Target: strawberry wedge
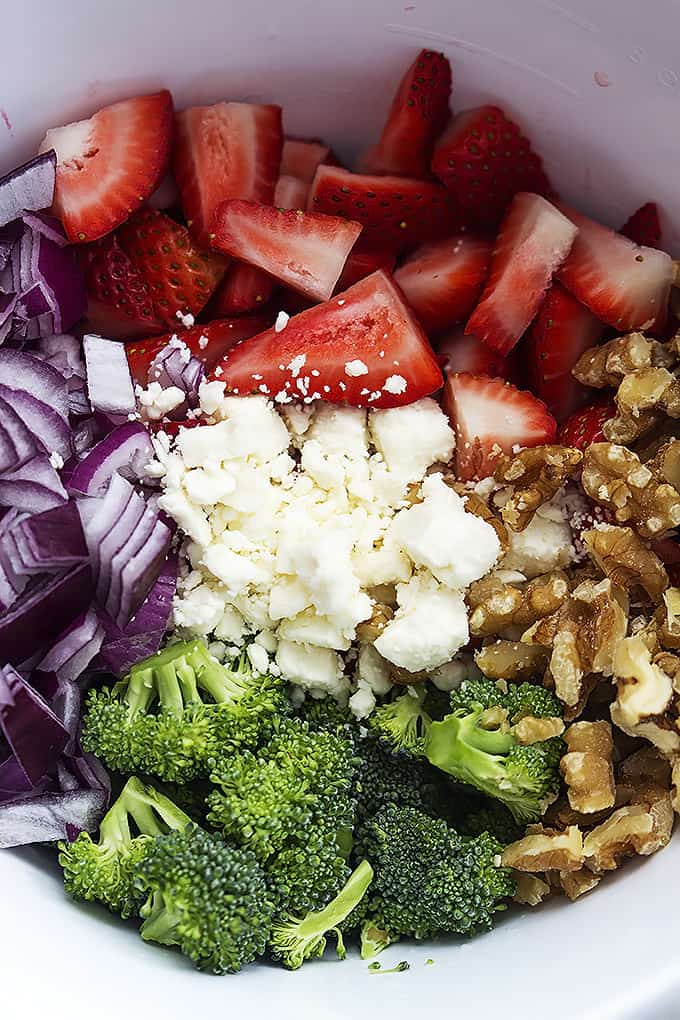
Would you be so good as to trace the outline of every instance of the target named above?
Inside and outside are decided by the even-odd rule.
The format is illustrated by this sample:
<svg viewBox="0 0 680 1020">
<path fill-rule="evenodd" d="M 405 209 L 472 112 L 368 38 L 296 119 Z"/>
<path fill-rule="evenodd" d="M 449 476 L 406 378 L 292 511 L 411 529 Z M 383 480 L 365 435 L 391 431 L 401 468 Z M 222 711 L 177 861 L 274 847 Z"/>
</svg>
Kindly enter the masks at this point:
<svg viewBox="0 0 680 1020">
<path fill-rule="evenodd" d="M 425 242 L 447 236 L 463 226 L 446 190 L 438 184 L 403 177 L 354 174 L 339 167 L 320 165 L 313 180 L 308 201 L 308 209 L 333 215 L 360 222 L 364 228 L 363 241 L 378 248 L 390 248 L 395 251 L 403 251 Z"/>
<path fill-rule="evenodd" d="M 350 252 L 337 285 L 336 292 L 340 292 L 347 289 L 355 283 L 380 269 L 384 269 L 388 273 L 393 272 L 396 261 L 396 256 L 394 252 L 388 249 L 366 247 L 361 238 Z"/>
<path fill-rule="evenodd" d="M 149 285 L 138 268 L 120 245 L 117 234 L 112 233 L 91 244 L 81 246 L 78 250 L 78 260 L 83 270 L 87 296 L 87 312 L 85 332 L 96 333 L 111 339 L 126 339 L 157 334 L 163 327 L 161 321 L 156 317 Z"/>
<path fill-rule="evenodd" d="M 266 203 L 272 201 L 279 171 L 283 141 L 281 125 L 281 110 L 279 106 L 221 102 L 213 106 L 189 108 L 176 115 L 176 133 L 173 168 L 188 225 L 197 243 L 205 248 L 209 245 L 212 222 L 216 208 L 221 202 L 231 199 L 243 199 Z"/>
<path fill-rule="evenodd" d="M 464 234 L 458 234 L 443 241 L 421 247 L 408 257 L 393 276 L 428 334 L 436 333 L 466 319 L 477 303 L 487 274 L 492 245 L 489 240 Z"/>
<path fill-rule="evenodd" d="M 535 316 L 554 275 L 566 258 L 578 233 L 574 224 L 553 205 L 540 196 L 528 193 L 516 195 L 501 226 L 491 262 L 488 280 L 479 303 L 467 323 L 466 332 L 474 335 L 498 352 L 506 354 L 515 346 Z"/>
<path fill-rule="evenodd" d="M 260 392 L 283 404 L 296 400 L 319 399 L 356 406 L 387 408 L 410 403 L 437 390 L 442 384 L 442 374 L 428 341 L 390 277 L 382 271 L 378 271 L 326 303 L 315 306 L 291 318 L 283 328 L 273 328 L 241 344 L 229 352 L 211 376 L 225 382 L 231 392 L 242 394 Z"/>
<path fill-rule="evenodd" d="M 317 168 L 322 163 L 337 163 L 330 147 L 320 140 L 309 140 L 294 138 L 285 138 L 281 156 L 280 175 L 291 176 L 301 181 L 309 189 Z"/>
<path fill-rule="evenodd" d="M 560 209 L 578 228 L 578 236 L 569 255 L 559 273 L 559 280 L 571 293 L 605 323 L 622 331 L 651 328 L 661 329 L 665 323 L 671 284 L 673 277 L 673 264 L 670 255 L 656 249 L 637 245 L 633 241 L 561 204 Z"/>
<path fill-rule="evenodd" d="M 558 284 L 554 283 L 549 290 L 529 331 L 527 348 L 529 380 L 532 391 L 545 402 L 558 421 L 562 421 L 587 399 L 588 390 L 573 377 L 572 369 L 583 353 L 600 342 L 605 326 L 584 306 Z"/>
<path fill-rule="evenodd" d="M 115 228 L 144 203 L 157 188 L 167 169 L 173 126 L 173 106 L 170 92 L 165 91 L 125 100 L 103 108 L 89 119 L 47 131 L 39 151 L 56 150 L 57 160 L 53 212 L 60 219 L 71 242 L 88 242 L 98 239 Z"/>
<path fill-rule="evenodd" d="M 462 480 L 480 479 L 491 475 L 500 456 L 511 453 L 516 446 L 529 447 L 554 442 L 557 424 L 543 403 L 527 391 L 523 391 L 500 379 L 462 373 L 448 376 L 444 392 L 444 406 L 456 434 L 456 460 L 457 476 Z"/>
<path fill-rule="evenodd" d="M 509 366 L 506 359 L 473 336 L 464 334 L 462 327 L 457 326 L 438 337 L 434 344 L 434 348 L 445 375 L 457 373 L 466 373 L 476 375 L 486 375 L 505 379 L 509 378 Z"/>
<path fill-rule="evenodd" d="M 443 54 L 424 49 L 418 55 L 401 80 L 395 95 L 379 143 L 365 154 L 362 160 L 362 169 L 369 173 L 401 175 L 420 178 L 428 176 L 434 143 L 446 125 L 449 115 L 449 102 L 452 81 L 451 68 L 448 60 Z"/>
<path fill-rule="evenodd" d="M 206 309 L 207 317 L 218 318 L 244 315 L 261 309 L 271 299 L 275 286 L 275 281 L 264 272 L 251 266 L 239 262 L 229 266 L 223 280 Z"/>
<path fill-rule="evenodd" d="M 283 209 L 297 209 L 301 210 L 306 207 L 308 191 L 308 187 L 301 179 L 288 175 L 281 175 L 276 184 L 273 203 L 276 208 Z"/>
<path fill-rule="evenodd" d="M 265 272 L 314 300 L 325 301 L 331 296 L 348 256 L 362 229 L 360 224 L 333 216 L 280 209 L 245 201 L 229 201 L 218 206 L 213 222 L 213 247 Z"/>
</svg>

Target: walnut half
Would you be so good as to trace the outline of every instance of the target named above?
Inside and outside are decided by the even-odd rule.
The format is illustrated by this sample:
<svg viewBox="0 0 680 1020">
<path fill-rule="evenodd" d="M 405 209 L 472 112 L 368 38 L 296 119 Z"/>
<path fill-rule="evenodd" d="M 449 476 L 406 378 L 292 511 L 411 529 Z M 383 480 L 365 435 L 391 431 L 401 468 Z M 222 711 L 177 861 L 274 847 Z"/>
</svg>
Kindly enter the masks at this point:
<svg viewBox="0 0 680 1020">
<path fill-rule="evenodd" d="M 614 669 L 617 685 L 617 697 L 610 709 L 612 721 L 624 732 L 632 736 L 644 737 L 665 753 L 672 754 L 680 752 L 680 734 L 674 720 L 666 714 L 672 703 L 674 692 L 671 677 L 652 660 L 652 653 L 640 634 L 621 640 L 614 658 Z"/>
<path fill-rule="evenodd" d="M 630 592 L 635 588 L 640 587 L 656 602 L 668 586 L 668 575 L 662 561 L 642 540 L 631 528 L 602 524 L 583 533 L 581 538 L 592 560 L 613 583 Z"/>
<path fill-rule="evenodd" d="M 570 826 L 563 832 L 545 829 L 540 826 L 536 826 L 531 829 L 537 829 L 504 849 L 502 856 L 502 864 L 525 872 L 543 872 L 551 870 L 564 871 L 574 871 L 580 869 L 585 860 L 582 834 L 577 826 Z"/>
<path fill-rule="evenodd" d="M 597 388 L 616 387 L 630 373 L 649 367 L 670 367 L 674 364 L 675 358 L 672 352 L 658 341 L 647 339 L 642 333 L 636 332 L 613 339 L 602 345 L 587 350 L 579 359 L 573 369 L 573 374 L 578 381 L 587 386 Z"/>
<path fill-rule="evenodd" d="M 619 524 L 629 523 L 645 538 L 654 538 L 680 524 L 680 494 L 672 485 L 662 480 L 646 465 L 642 464 L 636 454 L 622 446 L 611 443 L 593 443 L 586 449 L 583 462 L 582 481 L 584 490 L 596 502 L 610 510 Z"/>
<path fill-rule="evenodd" d="M 538 645 L 531 645 L 505 640 L 500 640 L 485 646 L 475 654 L 475 663 L 482 673 L 490 679 L 501 679 L 513 681 L 531 680 L 541 677 L 544 673 L 548 663 L 548 650 Z"/>
<path fill-rule="evenodd" d="M 514 486 L 515 492 L 505 504 L 501 512 L 504 523 L 516 532 L 523 531 L 530 523 L 537 509 L 549 501 L 576 471 L 582 460 L 582 453 L 577 449 L 556 445 L 544 445 L 525 449 L 512 456 L 504 456 L 495 469 L 494 476 L 496 481 Z"/>
<path fill-rule="evenodd" d="M 612 761 L 613 743 L 610 725 L 604 721 L 591 722 L 581 721 L 572 724 L 566 731 L 564 737 L 567 744 L 567 753 L 561 758 L 560 769 L 566 784 L 569 803 L 573 809 L 583 814 L 590 814 L 615 806 L 615 788 Z"/>
</svg>

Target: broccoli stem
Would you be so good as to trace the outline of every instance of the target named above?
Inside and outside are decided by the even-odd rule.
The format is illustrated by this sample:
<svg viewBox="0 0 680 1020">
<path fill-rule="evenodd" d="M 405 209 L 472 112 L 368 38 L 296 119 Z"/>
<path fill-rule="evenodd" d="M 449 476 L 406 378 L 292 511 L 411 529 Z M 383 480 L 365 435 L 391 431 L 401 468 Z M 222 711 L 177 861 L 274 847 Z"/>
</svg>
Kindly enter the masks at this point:
<svg viewBox="0 0 680 1020">
<path fill-rule="evenodd" d="M 132 818 L 140 834 L 156 837 L 165 833 L 172 829 L 183 829 L 191 819 L 187 814 L 175 805 L 167 797 L 150 787 L 146 787 L 137 777 L 132 777 L 126 784 L 119 797 L 107 813 L 100 825 L 100 842 L 105 843 L 113 848 L 119 848 L 124 844 L 129 844 L 132 838 L 128 819 Z"/>
<path fill-rule="evenodd" d="M 166 904 L 162 893 L 155 891 L 143 909 L 145 919 L 140 929 L 140 935 L 146 941 L 152 941 L 164 945 L 172 946 L 177 943 L 176 930 L 181 918 L 180 912 L 174 913 Z"/>
<path fill-rule="evenodd" d="M 440 722 L 433 722 L 430 727 L 426 744 L 426 756 L 433 765 L 454 776 L 459 776 L 461 767 L 468 773 L 480 779 L 495 780 L 503 777 L 503 758 L 517 742 L 511 733 L 503 733 L 498 730 L 484 730 L 476 724 L 482 712 L 461 716 L 452 714 Z"/>
</svg>

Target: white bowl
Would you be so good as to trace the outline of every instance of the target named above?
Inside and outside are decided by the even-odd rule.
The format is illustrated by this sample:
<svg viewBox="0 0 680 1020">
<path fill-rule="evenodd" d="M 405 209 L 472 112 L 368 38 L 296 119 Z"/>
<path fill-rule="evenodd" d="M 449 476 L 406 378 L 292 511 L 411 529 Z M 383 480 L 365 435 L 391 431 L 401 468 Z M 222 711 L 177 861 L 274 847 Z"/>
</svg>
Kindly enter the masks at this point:
<svg viewBox="0 0 680 1020">
<path fill-rule="evenodd" d="M 680 154 L 680 59 L 677 46 L 680 12 L 674 0 L 642 5 L 626 0 L 367 0 L 362 4 L 323 0 L 249 0 L 241 5 L 229 0 L 58 0 L 26 0 L 3 11 L 4 46 L 0 100 L 0 168 L 8 169 L 34 152 L 46 128 L 83 116 L 109 101 L 164 85 L 172 89 L 178 106 L 225 98 L 282 103 L 287 133 L 323 136 L 346 156 L 376 137 L 398 76 L 422 45 L 447 51 L 453 62 L 456 108 L 497 100 L 516 113 L 544 157 L 548 172 L 565 199 L 617 226 L 641 203 L 654 198 L 663 209 L 665 242 L 680 249 L 680 217 L 674 203 Z M 358 958 L 341 965 L 328 949 L 326 961 L 309 963 L 296 975 L 260 964 L 231 979 L 198 975 L 179 955 L 142 944 L 133 928 L 100 911 L 67 900 L 49 850 L 5 851 L 0 857 L 0 1015 L 8 1020 L 143 1017 L 182 1020 L 194 1016 L 304 1020 L 308 1017 L 405 1020 L 428 1014 L 511 1020 L 671 1020 L 680 1014 L 679 915 L 673 894 L 680 861 L 680 842 L 655 857 L 627 867 L 577 903 L 557 902 L 506 917 L 495 931 L 472 942 L 394 946 L 382 956 L 383 967 L 408 959 L 410 971 L 389 975 L 372 974 Z"/>
</svg>

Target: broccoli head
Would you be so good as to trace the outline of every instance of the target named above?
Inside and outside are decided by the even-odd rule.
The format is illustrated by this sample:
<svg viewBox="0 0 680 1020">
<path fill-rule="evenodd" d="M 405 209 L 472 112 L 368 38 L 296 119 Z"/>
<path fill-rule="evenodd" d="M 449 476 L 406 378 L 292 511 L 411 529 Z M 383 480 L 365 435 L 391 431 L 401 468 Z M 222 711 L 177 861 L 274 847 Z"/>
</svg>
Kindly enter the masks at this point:
<svg viewBox="0 0 680 1020">
<path fill-rule="evenodd" d="M 451 816 L 447 820 L 460 835 L 474 837 L 488 831 L 504 846 L 524 836 L 525 827 L 517 823 L 509 810 L 501 801 L 481 795 L 467 787 L 464 794 L 457 790 L 453 795 Z"/>
<path fill-rule="evenodd" d="M 287 713 L 287 701 L 283 682 L 275 677 L 254 675 L 245 652 L 231 669 L 219 663 L 199 640 L 173 644 L 135 665 L 127 676 L 112 688 L 103 687 L 90 692 L 82 725 L 82 746 L 103 760 L 107 766 L 122 773 L 145 772 L 167 781 L 184 783 L 209 775 L 211 759 L 225 750 L 253 746 L 269 732 L 275 716 Z"/>
<path fill-rule="evenodd" d="M 392 752 L 384 743 L 369 735 L 365 739 L 357 741 L 356 748 L 360 763 L 356 774 L 357 825 L 361 826 L 365 820 L 369 819 L 383 807 L 391 803 L 417 808 L 435 817 L 448 817 L 453 801 L 453 784 L 440 770 L 436 769 L 425 760 L 403 753 Z"/>
<path fill-rule="evenodd" d="M 308 959 L 322 956 L 325 949 L 328 933 L 335 933 L 337 941 L 337 955 L 343 960 L 345 956 L 345 949 L 340 925 L 357 907 L 365 895 L 373 878 L 373 870 L 369 862 L 364 860 L 356 868 L 340 891 L 322 910 L 310 912 L 303 917 L 284 916 L 275 921 L 271 932 L 270 948 L 275 958 L 281 960 L 288 969 L 297 969 Z"/>
<path fill-rule="evenodd" d="M 88 833 L 82 831 L 72 843 L 60 842 L 59 860 L 64 872 L 64 883 L 67 892 L 75 898 L 91 901 L 98 901 L 125 918 L 137 914 L 145 898 L 134 885 L 133 874 L 135 866 L 144 859 L 155 838 L 172 830 L 181 830 L 190 822 L 190 818 L 165 796 L 133 777 L 127 782 L 122 791 L 101 822 L 98 842 L 94 841 Z"/>
<path fill-rule="evenodd" d="M 340 704 L 332 697 L 314 698 L 308 695 L 297 710 L 297 715 L 303 721 L 308 723 L 310 729 L 319 730 L 342 731 L 347 735 L 355 736 L 358 730 L 358 724 L 348 707 Z"/>
<path fill-rule="evenodd" d="M 442 820 L 433 818 L 414 808 L 390 805 L 382 810 L 365 828 L 359 849 L 372 864 L 375 876 L 366 904 L 366 913 L 374 929 L 381 932 L 381 940 L 394 941 L 402 935 L 427 938 L 450 934 L 470 934 L 490 927 L 495 912 L 504 909 L 504 900 L 513 894 L 514 888 L 510 870 L 499 866 L 500 844 L 487 832 L 472 840 L 461 837 Z"/>
<path fill-rule="evenodd" d="M 172 832 L 153 841 L 146 855 L 134 867 L 135 885 L 147 899 L 140 912 L 144 920 L 140 932 L 143 939 L 170 946 L 178 946 L 197 968 L 219 974 L 238 971 L 264 952 L 271 927 L 273 905 L 268 895 L 264 875 L 253 854 L 248 851 L 228 846 L 218 836 L 208 833 L 191 823 L 181 831 Z"/>
<path fill-rule="evenodd" d="M 451 694 L 452 712 L 442 720 L 430 724 L 422 751 L 430 762 L 454 778 L 505 804 L 517 822 L 522 824 L 536 821 L 555 797 L 559 788 L 559 762 L 564 746 L 561 738 L 555 737 L 528 745 L 520 744 L 513 732 L 514 725 L 526 716 L 549 717 L 562 715 L 559 703 L 551 693 L 540 686 L 528 683 L 507 686 L 485 679 L 466 682 Z"/>
<path fill-rule="evenodd" d="M 375 709 L 368 719 L 368 724 L 371 731 L 394 752 L 405 752 L 416 755 L 422 753 L 425 742 L 432 720 L 427 708 L 426 700 L 427 690 L 423 683 L 416 688 L 410 688 L 404 693 Z"/>
</svg>

